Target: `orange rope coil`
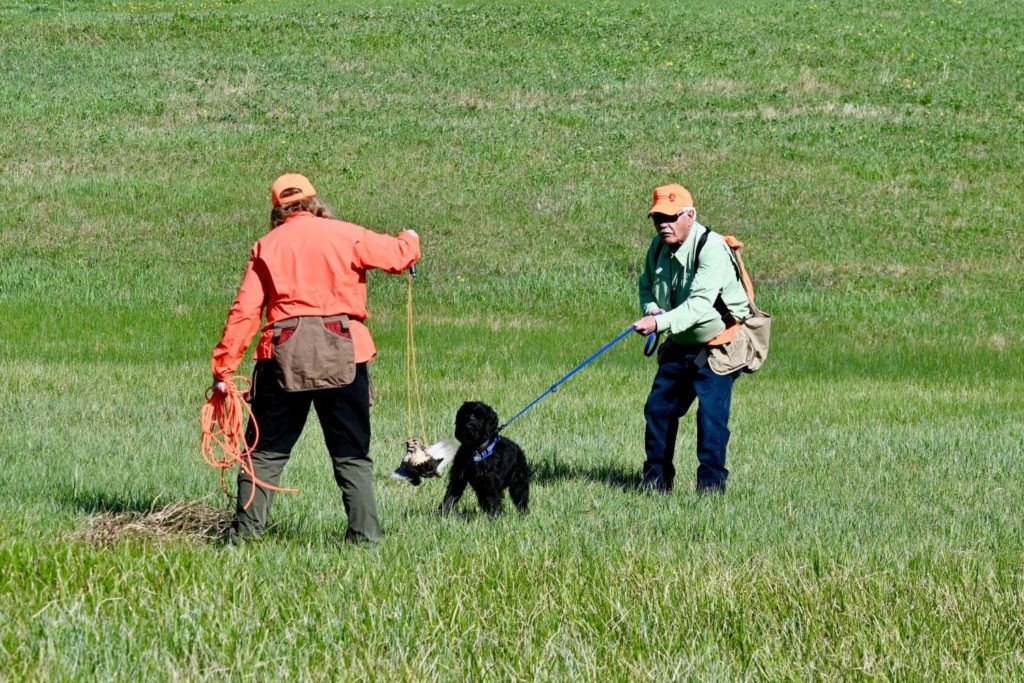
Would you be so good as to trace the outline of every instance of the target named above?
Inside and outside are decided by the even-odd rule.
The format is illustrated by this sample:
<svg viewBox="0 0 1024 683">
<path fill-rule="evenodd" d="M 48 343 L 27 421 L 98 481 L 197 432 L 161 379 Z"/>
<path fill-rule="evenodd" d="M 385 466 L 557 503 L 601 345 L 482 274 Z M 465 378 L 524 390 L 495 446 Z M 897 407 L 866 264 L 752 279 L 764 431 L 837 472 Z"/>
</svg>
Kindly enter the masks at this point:
<svg viewBox="0 0 1024 683">
<path fill-rule="evenodd" d="M 297 489 L 275 487 L 260 480 L 255 475 L 251 454 L 259 440 L 259 430 L 240 383 L 247 390 L 252 383 L 246 377 L 233 375 L 222 381 L 226 388 L 224 392 L 215 391 L 212 386 L 206 390 L 206 401 L 201 410 L 202 440 L 202 457 L 207 464 L 220 470 L 220 484 L 227 497 L 232 497 L 225 482 L 225 472 L 237 464 L 251 479 L 253 484 L 250 495 L 242 509 L 248 509 L 254 498 L 257 486 L 264 490 L 297 493 Z M 251 443 L 246 439 L 246 423 L 251 420 L 253 427 L 253 435 Z"/>
</svg>

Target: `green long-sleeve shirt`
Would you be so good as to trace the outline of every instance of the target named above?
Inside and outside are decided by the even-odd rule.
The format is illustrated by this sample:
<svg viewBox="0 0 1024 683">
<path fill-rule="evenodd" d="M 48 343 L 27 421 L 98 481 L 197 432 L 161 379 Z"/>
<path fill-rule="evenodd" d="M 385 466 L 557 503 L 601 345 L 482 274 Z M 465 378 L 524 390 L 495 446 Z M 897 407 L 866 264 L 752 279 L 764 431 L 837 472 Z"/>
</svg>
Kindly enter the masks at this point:
<svg viewBox="0 0 1024 683">
<path fill-rule="evenodd" d="M 725 330 L 725 324 L 714 305 L 719 294 L 734 318 L 742 320 L 750 316 L 748 298 L 736 274 L 730 249 L 721 235 L 711 231 L 701 252 L 697 270 L 692 269 L 698 240 L 708 229 L 695 221 L 689 235 L 673 254 L 668 246 L 662 245 L 660 237 L 655 236 L 650 245 L 643 270 L 639 278 L 639 301 L 644 314 L 653 314 L 660 309 L 666 312 L 656 318 L 658 332 L 666 331 L 671 341 L 682 344 L 705 343 Z"/>
</svg>

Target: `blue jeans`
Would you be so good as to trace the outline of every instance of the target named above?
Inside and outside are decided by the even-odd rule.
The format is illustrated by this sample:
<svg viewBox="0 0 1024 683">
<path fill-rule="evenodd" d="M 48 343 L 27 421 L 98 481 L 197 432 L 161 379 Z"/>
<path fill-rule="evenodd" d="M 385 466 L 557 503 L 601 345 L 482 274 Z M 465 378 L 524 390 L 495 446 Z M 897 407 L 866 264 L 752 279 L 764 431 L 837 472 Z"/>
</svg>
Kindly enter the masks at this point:
<svg viewBox="0 0 1024 683">
<path fill-rule="evenodd" d="M 675 472 L 673 458 L 680 417 L 686 414 L 694 399 L 698 399 L 697 420 L 697 488 L 724 490 L 728 474 L 725 464 L 727 447 L 730 434 L 728 427 L 732 388 L 739 371 L 726 376 L 717 375 L 708 367 L 700 346 L 686 346 L 667 343 L 659 355 L 659 366 L 645 406 L 646 429 L 645 436 L 646 460 L 644 467 L 644 484 L 665 491 L 672 489 Z"/>
</svg>

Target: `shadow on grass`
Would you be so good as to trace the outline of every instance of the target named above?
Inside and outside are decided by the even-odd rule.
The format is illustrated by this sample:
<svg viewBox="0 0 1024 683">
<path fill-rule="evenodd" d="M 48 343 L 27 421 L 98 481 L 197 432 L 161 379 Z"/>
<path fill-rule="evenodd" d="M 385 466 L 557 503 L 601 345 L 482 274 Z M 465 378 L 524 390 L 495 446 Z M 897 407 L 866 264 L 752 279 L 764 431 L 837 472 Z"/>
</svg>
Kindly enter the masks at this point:
<svg viewBox="0 0 1024 683">
<path fill-rule="evenodd" d="M 599 483 L 612 488 L 627 492 L 641 493 L 640 488 L 642 481 L 642 475 L 639 466 L 627 469 L 613 463 L 601 463 L 591 467 L 587 467 L 576 464 L 569 465 L 556 459 L 536 462 L 532 464 L 532 482 L 538 484 L 545 484 L 570 480 L 579 480 Z"/>
<path fill-rule="evenodd" d="M 89 514 L 114 513 L 148 513 L 169 501 L 162 501 L 162 494 L 140 493 L 127 494 L 93 490 L 91 491 L 65 491 L 56 496 L 57 502 L 68 507 Z"/>
</svg>

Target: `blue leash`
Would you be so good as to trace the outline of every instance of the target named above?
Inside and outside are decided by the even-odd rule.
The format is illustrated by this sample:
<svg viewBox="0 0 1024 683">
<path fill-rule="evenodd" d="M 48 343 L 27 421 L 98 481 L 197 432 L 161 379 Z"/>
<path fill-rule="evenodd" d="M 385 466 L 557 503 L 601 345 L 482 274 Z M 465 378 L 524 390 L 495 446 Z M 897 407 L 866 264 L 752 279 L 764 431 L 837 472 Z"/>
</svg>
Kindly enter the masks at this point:
<svg viewBox="0 0 1024 683">
<path fill-rule="evenodd" d="M 657 350 L 659 346 L 661 337 L 661 333 L 655 332 L 646 337 L 643 350 L 645 357 L 651 357 Z"/>
<path fill-rule="evenodd" d="M 499 433 L 535 405 L 548 395 L 554 392 L 563 384 L 578 372 L 584 368 L 608 350 L 617 344 L 631 334 L 635 332 L 634 328 L 631 326 L 588 358 L 540 395 L 513 417 L 497 429 Z M 646 346 L 650 344 L 651 337 L 657 337 L 657 334 L 651 334 L 645 344 L 645 355 L 651 355 L 646 351 Z M 657 344 L 655 341 L 655 349 Z"/>
</svg>

